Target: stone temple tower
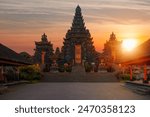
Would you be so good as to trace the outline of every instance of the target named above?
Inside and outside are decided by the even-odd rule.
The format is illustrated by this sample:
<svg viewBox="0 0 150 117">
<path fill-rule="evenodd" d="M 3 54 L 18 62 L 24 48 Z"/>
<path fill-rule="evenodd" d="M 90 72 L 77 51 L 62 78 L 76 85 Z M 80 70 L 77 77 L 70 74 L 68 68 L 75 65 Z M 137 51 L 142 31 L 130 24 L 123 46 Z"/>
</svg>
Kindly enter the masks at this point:
<svg viewBox="0 0 150 117">
<path fill-rule="evenodd" d="M 48 42 L 47 35 L 44 33 L 41 38 L 41 41 L 37 42 L 35 42 L 36 48 L 33 50 L 35 50 L 34 57 L 34 62 L 40 64 L 51 64 L 51 58 L 53 55 L 53 50 L 54 52 L 53 48 L 53 44 L 49 41 Z M 45 61 L 42 61 L 42 57 L 43 59 Z"/>
<path fill-rule="evenodd" d="M 95 59 L 95 52 L 96 54 L 95 47 L 93 45 L 93 38 L 92 38 L 90 33 L 88 29 L 86 29 L 84 21 L 81 10 L 80 6 L 78 5 L 75 10 L 75 14 L 71 28 L 68 30 L 64 39 L 62 50 L 64 57 L 65 60 L 69 62 L 71 62 L 75 64 L 80 64 L 84 61 L 93 62 Z"/>
</svg>

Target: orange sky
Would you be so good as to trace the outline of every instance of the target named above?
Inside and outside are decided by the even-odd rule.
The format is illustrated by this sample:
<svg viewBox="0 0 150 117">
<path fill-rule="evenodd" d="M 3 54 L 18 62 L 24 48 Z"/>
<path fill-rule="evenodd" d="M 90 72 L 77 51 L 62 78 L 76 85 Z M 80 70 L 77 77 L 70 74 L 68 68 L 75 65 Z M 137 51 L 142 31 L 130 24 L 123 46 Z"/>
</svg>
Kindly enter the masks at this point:
<svg viewBox="0 0 150 117">
<path fill-rule="evenodd" d="M 150 31 L 149 27 L 150 21 L 149 22 L 150 14 L 150 7 L 149 9 L 150 2 L 146 0 L 141 1 L 139 0 L 135 0 L 131 2 L 130 0 L 122 1 L 124 0 L 82 0 L 82 2 L 78 0 L 74 1 L 75 0 L 62 0 L 58 1 L 52 0 L 43 0 L 45 1 L 37 0 L 22 0 L 23 1 L 17 0 L 13 1 L 9 0 L 3 0 L 0 4 L 0 43 L 4 44 L 9 47 L 18 52 L 25 51 L 33 55 L 35 46 L 33 41 L 40 41 L 41 36 L 44 32 L 48 35 L 48 39 L 54 44 L 54 48 L 58 46 L 60 47 L 62 46 L 63 38 L 71 25 L 74 14 L 74 11 L 77 5 L 80 4 L 87 29 L 89 29 L 92 37 L 93 37 L 95 46 L 97 51 L 101 51 L 105 42 L 109 39 L 109 35 L 113 32 L 115 33 L 118 40 L 122 40 L 128 38 L 134 38 L 138 40 L 139 44 L 143 42 L 148 39 L 149 39 L 150 35 Z"/>
</svg>

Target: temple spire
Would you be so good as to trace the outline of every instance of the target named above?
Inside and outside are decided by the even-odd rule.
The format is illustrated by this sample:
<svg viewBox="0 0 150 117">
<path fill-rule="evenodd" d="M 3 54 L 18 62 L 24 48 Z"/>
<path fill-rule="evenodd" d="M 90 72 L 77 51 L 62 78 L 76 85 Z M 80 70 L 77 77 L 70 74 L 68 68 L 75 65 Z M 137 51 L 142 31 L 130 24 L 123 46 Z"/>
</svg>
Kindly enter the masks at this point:
<svg viewBox="0 0 150 117">
<path fill-rule="evenodd" d="M 76 13 L 79 12 L 81 12 L 81 9 L 79 5 L 76 7 Z"/>
<path fill-rule="evenodd" d="M 110 39 L 108 40 L 112 41 L 116 40 L 116 37 L 113 31 L 111 35 L 110 34 Z"/>
<path fill-rule="evenodd" d="M 81 9 L 79 5 L 76 7 L 75 14 L 72 25 L 71 29 L 76 30 L 78 30 L 80 28 L 81 29 L 85 29 L 83 16 L 82 15 Z"/>
<path fill-rule="evenodd" d="M 79 56 L 80 60 L 78 61 L 82 62 L 80 61 L 85 60 L 92 62 L 90 61 L 94 61 L 95 57 L 95 50 L 92 39 L 90 33 L 88 29 L 86 29 L 83 16 L 82 15 L 81 9 L 79 5 L 78 5 L 75 10 L 75 14 L 73 19 L 73 23 L 72 24 L 71 29 L 68 30 L 66 34 L 66 38 L 65 36 L 64 41 L 63 52 L 64 58 L 65 60 L 70 62 L 77 63 L 78 63 L 77 57 L 78 58 Z M 77 55 L 77 51 L 80 52 Z M 78 50 L 79 48 L 79 51 Z"/>
</svg>

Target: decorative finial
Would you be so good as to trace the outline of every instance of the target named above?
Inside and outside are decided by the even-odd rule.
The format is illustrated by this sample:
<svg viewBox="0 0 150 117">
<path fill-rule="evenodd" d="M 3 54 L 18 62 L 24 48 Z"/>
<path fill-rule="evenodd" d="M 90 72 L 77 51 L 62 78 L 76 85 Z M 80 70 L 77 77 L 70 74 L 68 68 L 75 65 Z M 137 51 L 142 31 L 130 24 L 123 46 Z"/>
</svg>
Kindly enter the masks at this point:
<svg viewBox="0 0 150 117">
<path fill-rule="evenodd" d="M 44 33 L 42 36 L 41 40 L 43 41 L 47 41 L 47 35 Z"/>
<path fill-rule="evenodd" d="M 76 8 L 77 13 L 79 11 L 81 11 L 81 9 L 79 5 L 79 3 Z"/>
<path fill-rule="evenodd" d="M 116 37 L 113 31 L 112 34 L 110 36 L 110 40 L 116 40 Z"/>
</svg>

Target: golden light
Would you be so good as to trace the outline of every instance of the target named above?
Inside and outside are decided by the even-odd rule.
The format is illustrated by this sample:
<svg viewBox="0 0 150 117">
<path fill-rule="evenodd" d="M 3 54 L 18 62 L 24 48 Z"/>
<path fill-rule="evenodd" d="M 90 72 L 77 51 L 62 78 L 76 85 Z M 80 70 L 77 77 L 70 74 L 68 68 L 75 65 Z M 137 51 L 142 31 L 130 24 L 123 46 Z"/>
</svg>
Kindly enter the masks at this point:
<svg viewBox="0 0 150 117">
<path fill-rule="evenodd" d="M 132 51 L 137 45 L 137 40 L 135 39 L 124 39 L 122 43 L 122 46 L 123 50 L 128 51 Z"/>
</svg>

